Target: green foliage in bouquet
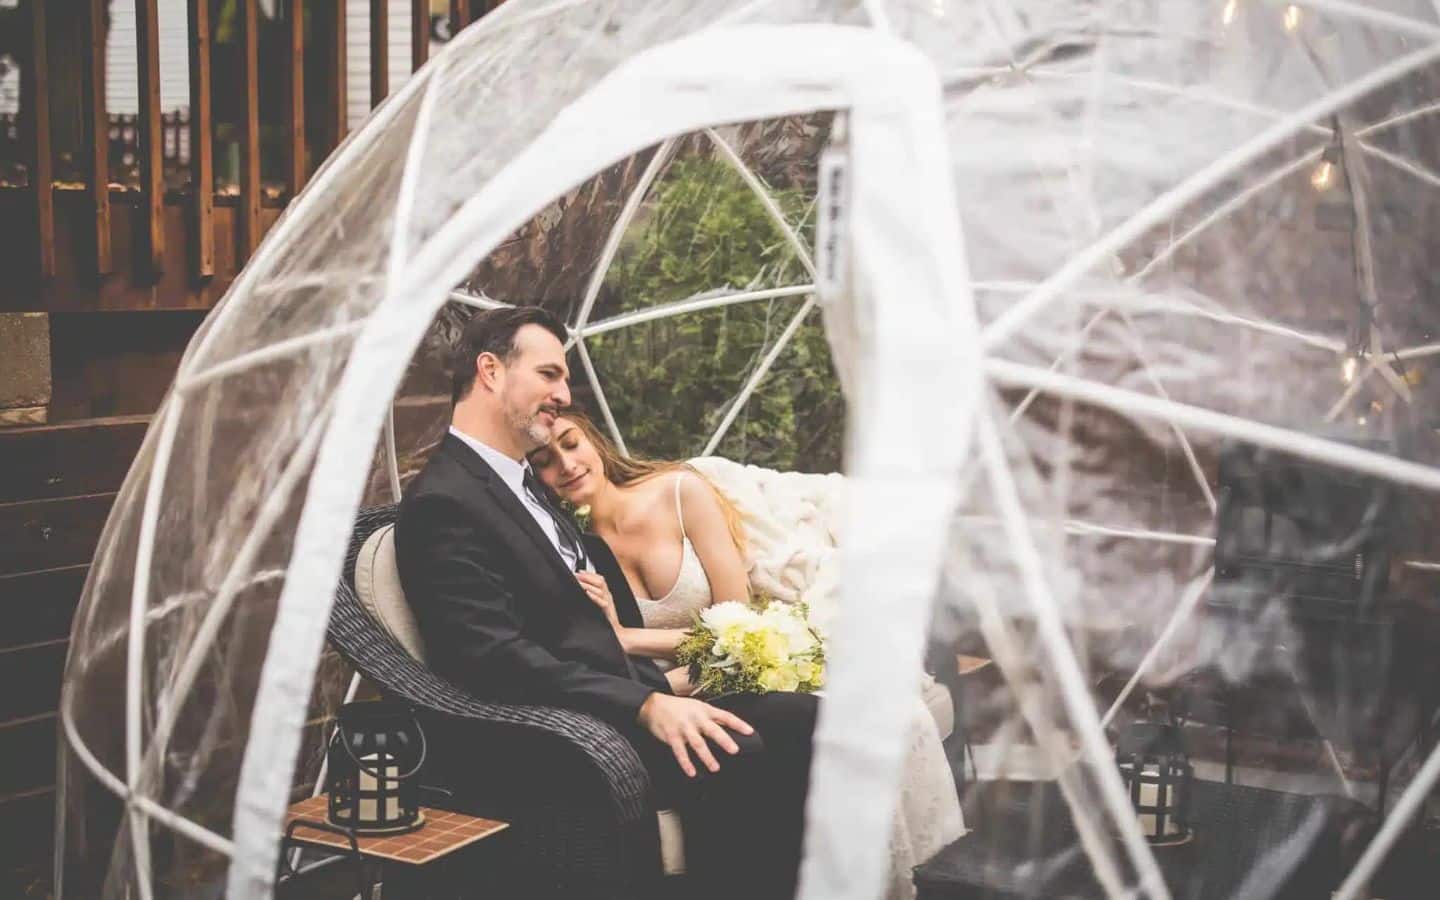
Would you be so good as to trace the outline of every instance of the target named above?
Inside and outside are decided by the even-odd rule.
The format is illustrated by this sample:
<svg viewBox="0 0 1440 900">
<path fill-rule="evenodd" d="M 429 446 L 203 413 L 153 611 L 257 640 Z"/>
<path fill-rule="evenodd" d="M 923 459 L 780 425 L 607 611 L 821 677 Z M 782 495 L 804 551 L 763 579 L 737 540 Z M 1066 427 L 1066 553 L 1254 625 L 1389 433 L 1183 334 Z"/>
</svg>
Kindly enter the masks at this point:
<svg viewBox="0 0 1440 900">
<path fill-rule="evenodd" d="M 747 303 L 673 317 L 596 336 L 589 343 L 608 401 L 631 449 L 656 458 L 686 458 L 701 451 L 735 396 L 804 301 L 803 296 Z M 628 233 L 604 286 L 598 318 L 692 297 L 707 292 L 753 290 L 804 283 L 810 280 L 756 195 L 722 159 L 693 154 L 674 161 L 655 186 L 652 198 Z M 844 408 L 818 309 L 812 310 L 727 433 L 716 452 L 731 459 L 782 470 L 839 471 Z M 810 241 L 812 185 L 774 183 L 773 194 L 786 220 L 800 224 L 801 240 Z M 786 178 L 785 171 L 776 165 L 769 177 Z"/>
<path fill-rule="evenodd" d="M 710 606 L 696 617 L 695 624 L 676 649 L 677 662 L 689 668 L 690 679 L 699 696 L 712 696 L 729 693 L 763 693 L 773 691 L 815 692 L 823 686 L 825 678 L 824 640 L 809 623 L 807 607 L 771 600 L 760 606 L 731 601 Z"/>
</svg>

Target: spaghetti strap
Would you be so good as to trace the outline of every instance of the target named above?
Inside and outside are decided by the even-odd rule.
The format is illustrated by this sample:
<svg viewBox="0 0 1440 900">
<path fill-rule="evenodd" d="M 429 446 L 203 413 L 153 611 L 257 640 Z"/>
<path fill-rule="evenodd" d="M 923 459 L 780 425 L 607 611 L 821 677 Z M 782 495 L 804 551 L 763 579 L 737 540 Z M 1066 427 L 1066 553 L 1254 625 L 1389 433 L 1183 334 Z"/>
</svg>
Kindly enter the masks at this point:
<svg viewBox="0 0 1440 900">
<path fill-rule="evenodd" d="M 684 472 L 677 474 L 675 481 L 675 502 L 677 514 L 680 524 L 682 535 L 682 541 L 688 540 L 684 524 L 680 490 Z"/>
</svg>

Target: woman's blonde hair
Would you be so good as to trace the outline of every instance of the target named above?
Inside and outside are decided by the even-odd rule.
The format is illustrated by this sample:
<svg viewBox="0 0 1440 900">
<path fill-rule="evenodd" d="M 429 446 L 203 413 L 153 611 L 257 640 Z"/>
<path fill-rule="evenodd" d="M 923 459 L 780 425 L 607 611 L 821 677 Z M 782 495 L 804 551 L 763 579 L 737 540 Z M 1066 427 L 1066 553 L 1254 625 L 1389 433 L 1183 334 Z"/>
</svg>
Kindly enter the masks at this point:
<svg viewBox="0 0 1440 900">
<path fill-rule="evenodd" d="M 702 480 L 711 490 L 718 501 L 730 535 L 741 555 L 745 554 L 747 546 L 740 512 L 731 500 L 706 476 L 688 462 L 671 460 L 655 460 L 627 455 L 621 452 L 587 415 L 574 409 L 561 412 L 559 417 L 575 424 L 596 449 L 601 460 L 604 477 L 617 486 L 639 483 L 670 472 L 687 472 Z"/>
</svg>

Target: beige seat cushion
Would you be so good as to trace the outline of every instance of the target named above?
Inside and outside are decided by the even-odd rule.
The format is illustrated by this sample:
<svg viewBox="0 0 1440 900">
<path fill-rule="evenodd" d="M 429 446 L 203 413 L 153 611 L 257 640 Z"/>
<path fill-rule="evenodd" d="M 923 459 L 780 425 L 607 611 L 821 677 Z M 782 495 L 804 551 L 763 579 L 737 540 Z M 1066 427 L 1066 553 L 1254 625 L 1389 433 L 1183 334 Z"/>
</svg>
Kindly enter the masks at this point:
<svg viewBox="0 0 1440 900">
<path fill-rule="evenodd" d="M 657 812 L 658 821 L 662 868 L 663 873 L 667 876 L 684 874 L 686 870 L 684 851 L 684 836 L 680 814 L 672 809 L 664 809 Z"/>
<path fill-rule="evenodd" d="M 954 707 L 951 692 L 946 686 L 927 676 L 922 687 L 922 701 L 933 717 L 941 740 L 945 740 L 954 732 Z"/>
<path fill-rule="evenodd" d="M 360 603 L 407 652 L 421 662 L 425 662 L 425 647 L 416 619 L 405 597 L 398 570 L 394 540 L 394 524 L 389 524 L 377 529 L 362 546 L 355 565 L 355 590 Z"/>
</svg>

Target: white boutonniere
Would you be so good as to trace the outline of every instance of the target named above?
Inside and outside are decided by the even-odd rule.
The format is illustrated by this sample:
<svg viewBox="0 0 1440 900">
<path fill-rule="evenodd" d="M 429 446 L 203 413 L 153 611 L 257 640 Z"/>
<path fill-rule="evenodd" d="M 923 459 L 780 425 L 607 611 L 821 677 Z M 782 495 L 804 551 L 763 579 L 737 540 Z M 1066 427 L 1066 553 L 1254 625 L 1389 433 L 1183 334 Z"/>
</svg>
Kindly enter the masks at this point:
<svg viewBox="0 0 1440 900">
<path fill-rule="evenodd" d="M 578 528 L 583 532 L 587 532 L 591 530 L 591 509 L 589 505 L 571 506 L 570 512 Z"/>
</svg>

